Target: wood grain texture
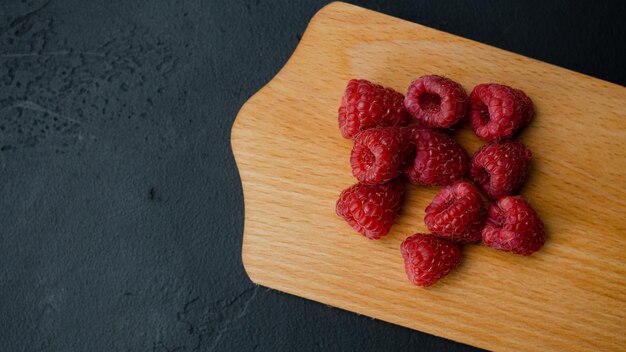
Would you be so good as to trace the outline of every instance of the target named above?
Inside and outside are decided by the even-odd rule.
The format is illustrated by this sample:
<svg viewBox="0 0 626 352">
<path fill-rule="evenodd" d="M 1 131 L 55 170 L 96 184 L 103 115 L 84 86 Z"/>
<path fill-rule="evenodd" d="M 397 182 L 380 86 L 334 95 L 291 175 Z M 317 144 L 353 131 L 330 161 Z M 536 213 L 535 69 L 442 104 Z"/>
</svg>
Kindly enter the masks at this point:
<svg viewBox="0 0 626 352">
<path fill-rule="evenodd" d="M 232 129 L 232 147 L 241 174 L 245 203 L 245 224 L 243 244 L 243 263 L 252 280 L 259 284 L 397 324 L 488 349 L 501 350 L 624 350 L 626 346 L 626 176 L 626 88 L 492 47 L 350 5 L 334 2 L 315 15 L 293 56 L 277 76 L 243 106 Z M 549 235 L 545 248 L 531 257 L 519 257 L 476 245 L 463 248 L 463 261 L 456 271 L 429 289 L 413 287 L 407 282 L 399 250 L 400 241 L 412 233 L 426 231 L 423 221 L 424 209 L 438 189 L 411 186 L 401 214 L 389 235 L 380 241 L 369 241 L 357 234 L 334 214 L 334 205 L 339 192 L 354 183 L 349 164 L 351 142 L 341 138 L 337 125 L 337 107 L 347 80 L 356 76 L 381 83 L 403 92 L 413 79 L 427 73 L 443 74 L 463 84 L 468 91 L 479 82 L 499 82 L 523 89 L 535 102 L 537 115 L 519 138 L 535 153 L 530 177 L 522 192 L 544 220 Z M 466 126 L 458 130 L 457 139 L 472 154 L 482 143 Z"/>
</svg>

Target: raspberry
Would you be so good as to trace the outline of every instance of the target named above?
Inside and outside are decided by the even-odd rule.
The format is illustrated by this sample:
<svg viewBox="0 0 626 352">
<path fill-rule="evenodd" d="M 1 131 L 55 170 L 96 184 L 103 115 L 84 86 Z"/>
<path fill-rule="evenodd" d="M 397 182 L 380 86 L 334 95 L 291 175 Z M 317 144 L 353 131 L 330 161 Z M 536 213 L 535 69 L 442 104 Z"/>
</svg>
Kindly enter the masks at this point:
<svg viewBox="0 0 626 352">
<path fill-rule="evenodd" d="M 522 185 L 526 178 L 528 173 L 531 161 L 532 155 L 531 151 L 521 143 L 512 141 L 507 141 L 502 143 L 491 143 L 480 148 L 474 155 L 471 161 L 470 170 L 470 174 L 476 185 L 490 198 L 495 200 L 505 195 L 509 195 L 513 193 Z"/>
<path fill-rule="evenodd" d="M 430 286 L 451 272 L 457 266 L 461 259 L 461 251 L 457 244 L 446 239 L 430 235 L 416 234 L 409 237 L 402 242 L 400 248 L 404 263 L 407 276 L 410 282 L 418 286 Z"/>
<path fill-rule="evenodd" d="M 540 249 L 545 244 L 545 236 L 544 225 L 528 202 L 517 196 L 506 196 L 501 198 L 489 207 L 487 221 L 482 233 L 483 240 L 486 245 L 492 248 L 521 255 L 528 256 Z"/>
<path fill-rule="evenodd" d="M 352 139 L 356 136 L 358 132 L 375 127 L 387 127 L 404 126 L 408 123 L 410 118 L 403 104 L 404 96 L 395 90 L 378 85 L 365 80 L 359 80 L 353 79 L 348 82 L 338 113 L 339 127 L 344 138 Z"/>
<path fill-rule="evenodd" d="M 462 178 L 468 172 L 468 156 L 466 152 L 460 145 L 447 135 L 436 131 L 418 127 L 412 126 L 408 128 L 412 133 L 412 137 L 415 144 L 415 157 L 407 162 L 407 166 L 404 170 L 404 174 L 411 183 L 419 185 L 444 186 Z"/>
<path fill-rule="evenodd" d="M 385 184 L 371 185 L 356 184 L 343 191 L 340 195 L 336 205 L 336 214 L 343 218 L 357 231 L 369 239 L 379 239 L 387 235 L 398 213 L 404 194 L 405 187 L 400 180 L 394 180 Z"/>
<path fill-rule="evenodd" d="M 510 139 L 517 131 L 531 120 L 534 114 L 533 104 L 530 98 L 522 91 L 503 85 L 491 83 L 492 84 L 481 84 L 475 87 L 471 93 L 469 99 L 469 118 L 473 129 L 476 135 L 482 139 L 488 141 L 496 141 Z"/>
<path fill-rule="evenodd" d="M 462 119 L 465 115 L 468 97 L 466 93 L 461 85 L 447 78 L 435 75 L 425 75 L 412 82 L 404 100 L 404 105 L 408 111 L 412 116 L 426 127 L 435 128 L 448 128 Z"/>
<path fill-rule="evenodd" d="M 363 131 L 358 134 L 355 140 L 350 159 L 353 174 L 360 183 L 367 184 L 376 184 L 386 182 L 398 176 L 407 159 L 414 153 L 414 148 L 409 130 L 399 127 L 392 127 L 390 128 L 376 128 Z"/>
<path fill-rule="evenodd" d="M 480 241 L 486 213 L 480 193 L 474 186 L 467 182 L 461 180 L 442 189 L 434 198 L 430 205 L 426 208 L 424 221 L 429 230 L 437 235 L 459 243 L 470 243 Z"/>
</svg>

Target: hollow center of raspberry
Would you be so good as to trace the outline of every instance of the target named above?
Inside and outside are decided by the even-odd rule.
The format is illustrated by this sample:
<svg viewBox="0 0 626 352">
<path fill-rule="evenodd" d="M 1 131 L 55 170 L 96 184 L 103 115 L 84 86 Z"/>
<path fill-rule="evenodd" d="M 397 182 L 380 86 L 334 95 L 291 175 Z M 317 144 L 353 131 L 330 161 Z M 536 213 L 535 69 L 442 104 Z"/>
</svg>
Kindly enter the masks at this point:
<svg viewBox="0 0 626 352">
<path fill-rule="evenodd" d="M 439 112 L 441 108 L 441 99 L 439 95 L 430 93 L 422 93 L 418 99 L 420 108 L 425 111 L 431 113 Z"/>
<path fill-rule="evenodd" d="M 490 175 L 484 167 L 481 167 L 479 173 L 476 178 L 476 182 L 480 184 L 484 184 L 489 182 L 490 176 Z"/>
<path fill-rule="evenodd" d="M 488 107 L 485 105 L 483 105 L 480 111 L 481 115 L 480 115 L 483 122 L 483 123 L 487 123 L 490 121 L 490 117 Z"/>
<path fill-rule="evenodd" d="M 368 149 L 364 149 L 360 156 L 361 157 L 361 161 L 365 168 L 369 168 L 374 164 L 375 160 L 375 155 Z"/>
</svg>

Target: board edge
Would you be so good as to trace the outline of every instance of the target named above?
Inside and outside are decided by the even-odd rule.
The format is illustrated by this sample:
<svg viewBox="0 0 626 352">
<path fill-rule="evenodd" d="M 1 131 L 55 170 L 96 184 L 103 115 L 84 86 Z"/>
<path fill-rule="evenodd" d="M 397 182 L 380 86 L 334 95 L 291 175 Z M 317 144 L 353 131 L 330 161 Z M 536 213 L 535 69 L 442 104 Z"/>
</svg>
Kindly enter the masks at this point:
<svg viewBox="0 0 626 352">
<path fill-rule="evenodd" d="M 244 220 L 241 256 L 244 269 L 250 280 L 256 284 L 268 286 L 264 284 L 262 279 L 255 277 L 254 272 L 250 270 L 249 264 L 251 260 L 248 255 L 246 242 L 248 228 L 247 224 L 248 220 L 246 202 L 246 191 L 245 182 L 240 170 L 241 161 L 238 156 L 237 140 L 239 139 L 236 135 L 240 129 L 241 122 L 245 119 L 249 109 L 255 102 L 263 97 L 268 89 L 278 77 L 282 76 L 290 67 L 299 55 L 303 43 L 307 41 L 309 37 L 320 17 L 338 7 L 358 8 L 362 10 L 366 9 L 339 1 L 334 1 L 322 7 L 313 15 L 304 31 L 301 39 L 288 59 L 278 72 L 264 85 L 258 91 L 248 98 L 239 110 L 233 122 L 230 132 L 230 141 L 231 149 L 237 168 L 242 188 L 244 203 Z"/>
</svg>

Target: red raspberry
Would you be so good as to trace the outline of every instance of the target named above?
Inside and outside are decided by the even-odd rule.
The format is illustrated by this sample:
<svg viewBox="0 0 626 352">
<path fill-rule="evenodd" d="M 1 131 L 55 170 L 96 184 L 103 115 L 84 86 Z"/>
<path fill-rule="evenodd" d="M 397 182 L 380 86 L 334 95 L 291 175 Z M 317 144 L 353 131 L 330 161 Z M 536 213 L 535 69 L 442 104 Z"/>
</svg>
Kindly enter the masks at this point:
<svg viewBox="0 0 626 352">
<path fill-rule="evenodd" d="M 461 259 L 461 252 L 459 246 L 455 243 L 445 239 L 431 235 L 416 234 L 409 237 L 403 241 L 400 247 L 401 253 L 404 260 L 406 273 L 409 281 L 415 285 L 427 287 L 430 286 L 451 272 L 457 266 Z"/>
<path fill-rule="evenodd" d="M 461 180 L 442 189 L 435 197 L 426 209 L 424 221 L 429 230 L 437 235 L 459 243 L 471 243 L 480 241 L 486 213 L 480 193 L 474 186 L 467 182 Z"/>
<path fill-rule="evenodd" d="M 460 145 L 447 135 L 436 131 L 418 127 L 411 126 L 408 128 L 412 133 L 412 137 L 415 144 L 415 158 L 409 160 L 405 169 L 404 174 L 411 183 L 421 185 L 444 186 L 462 178 L 468 172 L 468 156 L 465 150 Z"/>
<path fill-rule="evenodd" d="M 501 143 L 491 143 L 480 148 L 474 155 L 471 161 L 470 170 L 470 174 L 476 185 L 491 199 L 497 199 L 505 195 L 509 195 L 513 193 L 522 185 L 526 178 L 529 170 L 532 156 L 531 150 L 519 142 L 509 141 Z"/>
<path fill-rule="evenodd" d="M 343 218 L 357 231 L 369 239 L 378 239 L 387 235 L 398 213 L 404 194 L 405 189 L 403 183 L 397 179 L 387 183 L 376 185 L 371 185 L 356 184 L 345 190 L 341 193 L 336 204 L 336 214 Z"/>
<path fill-rule="evenodd" d="M 531 120 L 534 114 L 534 108 L 531 99 L 522 91 L 503 85 L 491 83 L 492 84 L 481 84 L 475 87 L 471 93 L 469 99 L 469 118 L 473 129 L 476 135 L 482 139 L 488 141 L 496 141 L 510 139 L 517 131 Z"/>
<path fill-rule="evenodd" d="M 409 121 L 409 116 L 403 104 L 404 96 L 395 90 L 378 85 L 365 80 L 359 80 L 353 79 L 348 82 L 338 113 L 339 127 L 344 138 L 352 139 L 356 136 L 358 132 L 375 127 L 388 127 L 405 126 Z"/>
<path fill-rule="evenodd" d="M 437 128 L 448 128 L 459 121 L 465 116 L 468 97 L 465 91 L 461 85 L 447 78 L 436 75 L 425 75 L 412 82 L 404 100 L 404 104 L 409 113 L 426 127 Z"/>
<path fill-rule="evenodd" d="M 492 248 L 521 255 L 528 256 L 540 249 L 545 244 L 545 236 L 544 225 L 529 203 L 518 196 L 505 196 L 500 199 L 489 207 L 487 221 L 482 233 L 483 240 L 486 245 Z"/>
<path fill-rule="evenodd" d="M 390 128 L 376 128 L 363 131 L 357 135 L 352 151 L 350 161 L 353 174 L 360 183 L 367 184 L 376 184 L 386 182 L 398 176 L 407 159 L 414 153 L 414 148 L 409 130 L 399 127 L 392 127 Z"/>
</svg>

